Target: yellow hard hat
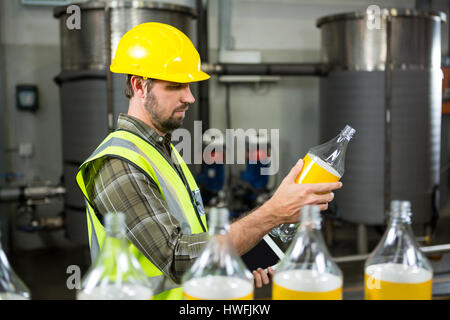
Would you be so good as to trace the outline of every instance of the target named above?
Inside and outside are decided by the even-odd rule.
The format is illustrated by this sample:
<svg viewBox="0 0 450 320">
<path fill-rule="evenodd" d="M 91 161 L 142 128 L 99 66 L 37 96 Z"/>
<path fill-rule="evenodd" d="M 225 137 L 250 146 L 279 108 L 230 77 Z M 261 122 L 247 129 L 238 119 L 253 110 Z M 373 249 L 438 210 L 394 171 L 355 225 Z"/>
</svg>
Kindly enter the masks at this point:
<svg viewBox="0 0 450 320">
<path fill-rule="evenodd" d="M 179 30 L 172 26 L 166 24 L 154 22 L 150 22 L 135 26 L 124 35 L 119 42 L 114 58 L 110 67 L 111 72 L 129 74 L 150 78 L 174 82 L 185 83 L 205 80 L 211 77 L 207 74 L 200 70 L 201 62 L 199 54 L 189 38 Z"/>
</svg>

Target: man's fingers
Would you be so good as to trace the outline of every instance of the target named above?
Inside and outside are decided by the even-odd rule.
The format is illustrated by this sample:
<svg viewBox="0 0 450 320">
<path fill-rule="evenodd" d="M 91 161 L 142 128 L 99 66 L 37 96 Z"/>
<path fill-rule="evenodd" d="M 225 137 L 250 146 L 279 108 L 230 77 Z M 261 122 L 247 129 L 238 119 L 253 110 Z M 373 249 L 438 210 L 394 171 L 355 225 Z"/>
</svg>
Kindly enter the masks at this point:
<svg viewBox="0 0 450 320">
<path fill-rule="evenodd" d="M 258 269 L 252 272 L 252 273 L 254 277 L 255 287 L 260 288 L 264 285 L 266 285 L 270 283 L 270 279 L 273 275 L 274 274 L 274 270 L 272 268 L 268 267 L 267 270 L 263 270 L 262 268 L 258 268 Z"/>
<path fill-rule="evenodd" d="M 287 180 L 291 182 L 294 182 L 296 178 L 301 171 L 303 167 L 303 161 L 301 158 L 296 164 L 290 171 L 286 177 Z"/>
<path fill-rule="evenodd" d="M 254 271 L 252 272 L 254 277 L 255 285 L 257 288 L 261 288 L 262 286 L 262 281 L 260 273 L 256 271 Z"/>
<path fill-rule="evenodd" d="M 257 270 L 261 276 L 262 282 L 265 286 L 266 285 L 269 283 L 269 278 L 266 272 L 262 268 L 258 268 Z"/>
<path fill-rule="evenodd" d="M 305 184 L 301 185 L 303 186 L 307 186 L 308 190 L 312 193 L 328 193 L 332 191 L 333 190 L 339 189 L 342 187 L 342 183 L 340 182 L 335 182 L 333 183 L 323 183 Z"/>
<path fill-rule="evenodd" d="M 334 193 L 330 192 L 331 193 L 321 194 L 317 194 L 313 196 L 314 198 L 314 203 L 318 204 L 327 203 L 331 202 L 334 198 Z"/>
</svg>

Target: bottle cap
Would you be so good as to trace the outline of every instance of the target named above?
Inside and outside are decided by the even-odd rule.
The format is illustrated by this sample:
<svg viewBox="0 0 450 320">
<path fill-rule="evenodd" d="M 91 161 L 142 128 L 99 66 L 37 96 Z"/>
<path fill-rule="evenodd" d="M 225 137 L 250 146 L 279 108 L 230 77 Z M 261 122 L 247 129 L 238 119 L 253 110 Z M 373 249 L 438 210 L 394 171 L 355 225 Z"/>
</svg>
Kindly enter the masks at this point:
<svg viewBox="0 0 450 320">
<path fill-rule="evenodd" d="M 412 213 L 411 212 L 411 203 L 410 201 L 398 200 L 392 200 L 391 203 L 391 212 L 390 214 L 391 218 L 397 218 L 407 221 L 405 222 L 410 222 L 411 220 Z"/>
<path fill-rule="evenodd" d="M 355 129 L 348 125 L 347 124 L 341 132 L 341 136 L 342 135 L 349 140 L 352 138 L 356 131 Z"/>
</svg>

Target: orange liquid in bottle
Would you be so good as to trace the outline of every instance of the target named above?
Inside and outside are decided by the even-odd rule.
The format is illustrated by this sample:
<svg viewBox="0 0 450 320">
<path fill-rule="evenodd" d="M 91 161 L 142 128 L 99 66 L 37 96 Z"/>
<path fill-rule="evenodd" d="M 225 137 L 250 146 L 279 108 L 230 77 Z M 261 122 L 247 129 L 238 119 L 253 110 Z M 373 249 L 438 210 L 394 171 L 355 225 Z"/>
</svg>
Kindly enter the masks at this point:
<svg viewBox="0 0 450 320">
<path fill-rule="evenodd" d="M 281 272 L 275 275 L 273 284 L 272 295 L 272 300 L 342 300 L 342 280 L 338 276 L 328 273 L 317 275 L 313 270 L 291 270 Z"/>
<path fill-rule="evenodd" d="M 372 265 L 367 268 L 365 272 L 365 300 L 430 300 L 432 296 L 432 274 L 430 271 L 416 267 L 405 268 L 400 264 L 387 263 L 387 264 Z"/>
<path fill-rule="evenodd" d="M 303 160 L 303 166 L 302 170 L 295 180 L 296 183 L 302 183 L 306 184 L 313 183 L 325 183 L 336 182 L 340 180 L 341 176 L 338 172 L 329 165 L 319 158 L 315 156 L 308 153 Z"/>
</svg>

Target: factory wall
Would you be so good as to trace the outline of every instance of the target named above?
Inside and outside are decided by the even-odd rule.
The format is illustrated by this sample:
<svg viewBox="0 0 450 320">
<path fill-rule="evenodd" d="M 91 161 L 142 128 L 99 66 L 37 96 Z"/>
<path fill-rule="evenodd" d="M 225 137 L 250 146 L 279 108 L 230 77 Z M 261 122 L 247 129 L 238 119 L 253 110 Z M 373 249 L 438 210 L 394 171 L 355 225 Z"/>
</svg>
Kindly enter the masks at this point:
<svg viewBox="0 0 450 320">
<path fill-rule="evenodd" d="M 20 5 L 20 1 L 0 1 L 0 20 L 3 82 L 3 89 L 2 132 L 4 152 L 4 166 L 1 173 L 12 173 L 16 176 L 11 178 L 7 182 L 2 178 L 2 185 L 14 186 L 48 181 L 53 184 L 59 183 L 62 174 L 59 96 L 58 88 L 52 79 L 59 73 L 59 32 L 57 20 L 51 19 L 53 10 L 49 7 L 33 7 Z M 13 232 L 11 236 L 15 247 L 35 248 L 45 245 L 60 245 L 64 243 L 64 230 L 39 234 L 35 233 Z M 16 108 L 15 88 L 17 84 L 34 84 L 38 86 L 39 102 L 39 108 L 36 112 L 20 111 Z M 62 201 L 55 200 L 50 204 L 36 206 L 38 216 L 54 216 L 63 210 Z M 25 223 L 29 217 L 26 213 L 21 214 L 15 205 L 3 205 L 18 224 Z M 2 213 L 6 212 L 2 207 Z"/>
<path fill-rule="evenodd" d="M 19 185 L 47 179 L 54 184 L 59 182 L 62 171 L 60 109 L 58 88 L 52 79 L 60 72 L 60 58 L 58 21 L 53 18 L 53 7 L 22 6 L 19 1 L 0 1 L 0 21 L 3 85 L 3 104 L 1 121 L 4 152 L 4 166 L 1 173 L 14 173 L 18 175 L 9 181 L 9 185 Z M 414 6 L 415 0 L 376 1 L 352 0 L 319 0 L 315 1 L 295 0 L 233 0 L 231 11 L 231 22 L 232 50 L 259 51 L 263 62 L 320 62 L 320 31 L 315 25 L 316 19 L 324 15 L 365 9 L 372 4 L 402 8 Z M 231 86 L 231 123 L 233 128 L 280 129 L 280 159 L 279 180 L 283 177 L 295 163 L 310 147 L 319 143 L 318 112 L 318 79 L 313 77 L 281 77 L 278 82 L 256 84 L 250 83 Z M 219 82 L 219 77 L 213 76 L 210 80 L 211 126 L 225 131 L 225 86 Z M 14 246 L 29 248 L 34 248 L 46 245 L 67 245 L 63 231 L 44 234 L 13 232 Z M 17 110 L 15 100 L 15 86 L 21 83 L 38 84 L 40 109 L 34 113 Z M 219 36 L 219 0 L 209 0 L 209 32 L 210 62 L 218 62 Z M 64 207 L 59 200 L 51 204 L 38 206 L 38 215 L 57 215 Z M 10 215 L 20 222 L 15 205 L 2 206 L 8 208 Z M 173 1 L 194 7 L 195 1 Z M 32 152 L 29 156 L 26 149 L 31 145 Z M 1 186 L 7 184 L 3 177 Z"/>
</svg>

